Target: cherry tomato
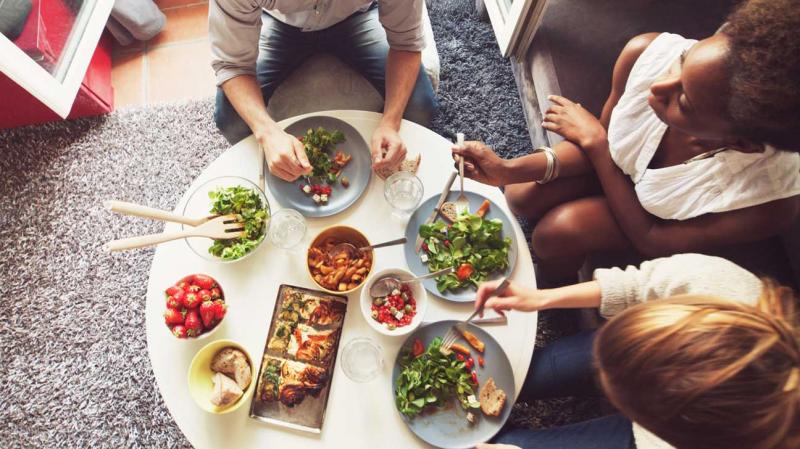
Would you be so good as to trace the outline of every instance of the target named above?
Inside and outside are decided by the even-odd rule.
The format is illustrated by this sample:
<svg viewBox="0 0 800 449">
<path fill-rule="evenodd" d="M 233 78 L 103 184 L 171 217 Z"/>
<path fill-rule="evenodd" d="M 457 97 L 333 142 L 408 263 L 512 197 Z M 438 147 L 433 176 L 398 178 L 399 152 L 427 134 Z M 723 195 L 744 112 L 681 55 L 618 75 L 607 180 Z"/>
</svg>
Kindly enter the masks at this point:
<svg viewBox="0 0 800 449">
<path fill-rule="evenodd" d="M 478 384 L 477 373 L 474 371 L 471 372 L 471 377 L 472 383 L 476 385 Z"/>
<path fill-rule="evenodd" d="M 465 359 L 463 355 L 458 353 L 456 357 L 459 362 L 463 362 Z"/>
<path fill-rule="evenodd" d="M 466 361 L 465 365 L 465 369 L 468 370 L 472 370 L 472 369 L 474 366 L 474 361 L 472 357 L 469 357 Z"/>
<path fill-rule="evenodd" d="M 451 243 L 448 239 L 444 240 L 444 245 L 449 248 L 451 244 Z"/>
<path fill-rule="evenodd" d="M 418 357 L 424 353 L 425 349 L 423 343 L 418 339 L 416 339 L 413 344 L 412 351 L 412 355 L 413 353 L 414 357 Z"/>
<path fill-rule="evenodd" d="M 423 242 L 421 246 L 421 247 L 424 251 L 429 252 L 429 248 L 427 244 L 428 243 Z"/>
<path fill-rule="evenodd" d="M 478 359 L 478 363 L 480 367 L 484 367 L 485 363 L 484 358 L 481 356 L 479 356 Z"/>
<path fill-rule="evenodd" d="M 474 269 L 472 265 L 468 263 L 462 263 L 458 268 L 456 273 L 457 277 L 460 281 L 464 281 L 468 279 L 473 273 Z"/>
</svg>

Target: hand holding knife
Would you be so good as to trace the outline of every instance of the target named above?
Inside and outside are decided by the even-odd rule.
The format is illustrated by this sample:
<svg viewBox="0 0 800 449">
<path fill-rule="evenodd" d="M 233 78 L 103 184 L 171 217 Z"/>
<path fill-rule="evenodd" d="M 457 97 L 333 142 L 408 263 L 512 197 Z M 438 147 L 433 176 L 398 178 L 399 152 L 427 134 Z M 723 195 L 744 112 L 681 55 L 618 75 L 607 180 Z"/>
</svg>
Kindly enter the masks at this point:
<svg viewBox="0 0 800 449">
<path fill-rule="evenodd" d="M 458 173 L 456 172 L 451 172 L 450 176 L 445 184 L 444 188 L 440 196 L 436 206 L 427 219 L 422 224 L 429 224 L 433 222 L 438 214 L 442 206 L 446 200 L 453 184 Z M 423 241 L 422 237 L 418 236 L 415 243 L 415 250 L 417 253 L 420 251 Z"/>
</svg>

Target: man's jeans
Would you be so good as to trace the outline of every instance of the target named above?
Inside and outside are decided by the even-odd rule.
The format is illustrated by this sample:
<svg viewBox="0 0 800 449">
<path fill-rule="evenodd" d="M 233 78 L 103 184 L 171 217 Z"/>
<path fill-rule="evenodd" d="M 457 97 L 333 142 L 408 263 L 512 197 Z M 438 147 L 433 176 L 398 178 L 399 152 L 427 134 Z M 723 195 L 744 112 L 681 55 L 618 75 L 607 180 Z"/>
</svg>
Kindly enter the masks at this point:
<svg viewBox="0 0 800 449">
<path fill-rule="evenodd" d="M 518 399 L 525 402 L 547 398 L 570 396 L 601 395 L 595 385 L 593 367 L 593 356 L 592 347 L 595 335 L 593 331 L 563 338 L 535 351 L 528 374 Z M 519 446 L 525 449 L 634 449 L 635 445 L 633 437 L 631 421 L 618 413 L 589 421 L 541 430 L 517 429 L 503 431 L 496 437 L 494 442 Z"/>
<path fill-rule="evenodd" d="M 338 24 L 320 31 L 305 32 L 277 20 L 265 12 L 262 15 L 262 27 L 257 66 L 257 80 L 261 89 L 266 104 L 279 85 L 310 56 L 316 53 L 330 53 L 336 56 L 362 74 L 385 99 L 385 68 L 389 47 L 384 30 L 379 22 L 376 2 L 366 12 L 358 12 Z M 403 117 L 427 127 L 438 106 L 431 82 L 421 66 L 416 83 Z M 225 137 L 232 145 L 251 134 L 251 130 L 231 105 L 221 88 L 217 88 L 215 122 Z"/>
</svg>

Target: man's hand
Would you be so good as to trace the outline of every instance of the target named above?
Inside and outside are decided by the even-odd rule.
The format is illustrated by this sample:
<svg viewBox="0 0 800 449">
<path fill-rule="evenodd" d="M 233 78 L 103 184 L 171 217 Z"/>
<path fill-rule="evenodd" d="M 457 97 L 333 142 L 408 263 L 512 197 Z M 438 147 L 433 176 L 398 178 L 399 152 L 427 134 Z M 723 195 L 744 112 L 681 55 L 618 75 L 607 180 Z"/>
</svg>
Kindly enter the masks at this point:
<svg viewBox="0 0 800 449">
<path fill-rule="evenodd" d="M 391 169 L 397 167 L 404 161 L 407 152 L 406 147 L 399 135 L 396 128 L 387 124 L 380 124 L 373 134 L 371 145 L 371 151 L 373 163 L 373 169 L 376 170 L 387 168 Z"/>
<path fill-rule="evenodd" d="M 306 156 L 303 144 L 295 137 L 278 128 L 275 128 L 267 132 L 255 134 L 260 146 L 263 150 L 271 173 L 286 181 L 291 182 L 301 176 L 311 174 L 312 168 Z"/>
<path fill-rule="evenodd" d="M 544 116 L 543 128 L 556 133 L 579 146 L 585 151 L 595 148 L 597 144 L 608 140 L 606 130 L 597 118 L 579 104 L 557 95 L 552 95 L 548 98 L 552 104 Z"/>
<path fill-rule="evenodd" d="M 507 161 L 497 156 L 490 147 L 481 142 L 475 141 L 467 141 L 462 147 L 454 146 L 452 149 L 453 157 L 456 162 L 455 166 L 458 171 L 458 157 L 464 157 L 464 175 L 481 183 L 495 186 L 506 185 L 506 175 L 508 172 Z"/>
<path fill-rule="evenodd" d="M 547 306 L 547 302 L 545 296 L 541 290 L 531 289 L 522 287 L 512 281 L 505 290 L 499 297 L 491 297 L 494 293 L 496 289 L 502 281 L 498 280 L 495 281 L 485 282 L 480 285 L 476 296 L 475 309 L 490 308 L 501 314 L 505 311 L 512 310 L 527 312 L 539 310 Z"/>
</svg>

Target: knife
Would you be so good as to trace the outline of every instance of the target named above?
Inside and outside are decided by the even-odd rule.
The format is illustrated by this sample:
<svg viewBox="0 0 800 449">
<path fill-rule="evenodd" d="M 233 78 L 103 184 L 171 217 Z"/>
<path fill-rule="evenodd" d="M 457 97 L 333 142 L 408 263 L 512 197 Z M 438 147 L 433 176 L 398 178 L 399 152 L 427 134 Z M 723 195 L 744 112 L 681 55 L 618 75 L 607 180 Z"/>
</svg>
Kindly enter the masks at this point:
<svg viewBox="0 0 800 449">
<path fill-rule="evenodd" d="M 436 206 L 429 216 L 422 224 L 428 224 L 434 221 L 446 199 L 450 191 L 451 187 L 455 180 L 458 173 L 452 171 L 448 180 L 445 184 L 444 188 L 439 198 L 438 202 Z M 418 236 L 415 245 L 415 252 L 419 253 L 423 242 L 422 236 Z"/>
<path fill-rule="evenodd" d="M 264 194 L 266 195 L 266 162 L 265 157 L 263 152 L 259 147 L 259 152 L 260 156 L 259 159 L 260 163 L 259 182 L 259 186 Z"/>
</svg>

